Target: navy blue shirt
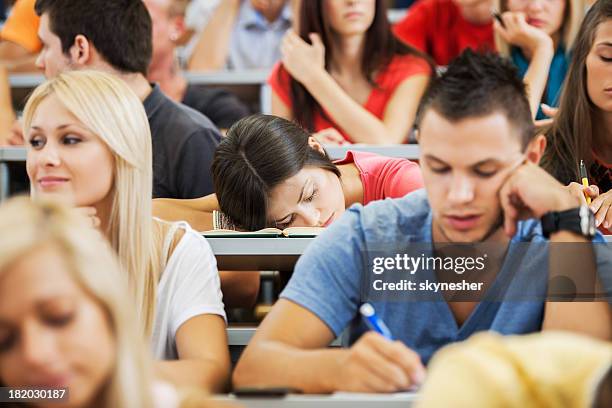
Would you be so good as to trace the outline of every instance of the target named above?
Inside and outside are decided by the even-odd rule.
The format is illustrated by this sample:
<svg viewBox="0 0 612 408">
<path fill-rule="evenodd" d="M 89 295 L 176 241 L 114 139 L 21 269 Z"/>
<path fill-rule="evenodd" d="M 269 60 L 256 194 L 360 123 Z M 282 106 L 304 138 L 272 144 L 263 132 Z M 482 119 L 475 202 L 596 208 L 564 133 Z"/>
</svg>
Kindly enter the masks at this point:
<svg viewBox="0 0 612 408">
<path fill-rule="evenodd" d="M 152 138 L 153 160 L 153 198 L 172 198 L 181 199 L 198 198 L 214 192 L 211 170 L 212 159 L 221 137 L 220 132 L 208 118 L 199 112 L 182 104 L 176 103 L 163 94 L 158 85 L 155 85 L 152 91 L 143 103 L 149 122 Z"/>
</svg>

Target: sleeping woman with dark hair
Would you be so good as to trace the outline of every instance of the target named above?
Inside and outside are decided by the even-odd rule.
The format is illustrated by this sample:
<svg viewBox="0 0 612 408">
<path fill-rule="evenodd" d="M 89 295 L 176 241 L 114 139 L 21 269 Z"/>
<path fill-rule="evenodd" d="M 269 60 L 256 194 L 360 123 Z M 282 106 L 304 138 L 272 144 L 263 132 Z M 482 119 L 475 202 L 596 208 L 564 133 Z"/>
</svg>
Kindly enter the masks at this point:
<svg viewBox="0 0 612 408">
<path fill-rule="evenodd" d="M 282 62 L 276 65 L 268 80 L 272 88 L 272 113 L 297 122 L 324 143 L 341 143 L 346 142 L 376 144 L 389 144 L 406 142 L 414 121 L 419 102 L 428 84 L 432 71 L 432 65 L 424 54 L 398 40 L 392 33 L 387 19 L 385 0 L 309 0 L 301 2 L 299 26 L 299 35 L 292 31 L 287 33 L 281 45 Z"/>
<path fill-rule="evenodd" d="M 154 199 L 154 212 L 156 216 L 168 220 L 186 220 L 197 230 L 212 229 L 212 211 L 220 208 L 236 225 L 245 230 L 255 230 L 267 227 L 319 226 L 325 227 L 335 220 L 351 205 L 357 203 L 366 204 L 375 200 L 401 197 L 423 186 L 420 170 L 417 164 L 406 159 L 385 157 L 369 153 L 349 151 L 343 160 L 332 162 L 319 143 L 303 129 L 294 123 L 279 117 L 258 114 L 242 119 L 232 126 L 216 151 L 212 166 L 216 195 L 189 200 Z"/>
</svg>

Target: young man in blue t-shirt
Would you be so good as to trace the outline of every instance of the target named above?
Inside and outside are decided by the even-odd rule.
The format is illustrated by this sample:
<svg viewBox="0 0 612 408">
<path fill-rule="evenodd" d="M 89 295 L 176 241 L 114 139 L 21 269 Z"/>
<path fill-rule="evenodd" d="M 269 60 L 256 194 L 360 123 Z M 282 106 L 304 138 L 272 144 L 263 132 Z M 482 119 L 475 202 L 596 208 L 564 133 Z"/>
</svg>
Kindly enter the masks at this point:
<svg viewBox="0 0 612 408">
<path fill-rule="evenodd" d="M 424 365 L 435 351 L 446 344 L 463 340 L 478 331 L 492 330 L 505 334 L 521 334 L 546 329 L 567 329 L 609 339 L 612 331 L 610 309 L 607 301 L 575 303 L 548 302 L 553 281 L 567 282 L 566 272 L 580 271 L 580 280 L 586 280 L 589 273 L 609 291 L 612 287 L 612 260 L 607 246 L 600 235 L 595 233 L 592 213 L 584 205 L 583 188 L 576 183 L 566 188 L 537 166 L 547 141 L 535 132 L 525 88 L 514 67 L 500 57 L 466 51 L 435 81 L 422 103 L 418 121 L 422 171 L 426 189 L 409 194 L 404 198 L 354 206 L 313 242 L 297 263 L 293 277 L 242 356 L 234 374 L 234 386 L 286 386 L 317 394 L 339 390 L 362 392 L 391 392 L 405 389 L 424 380 Z M 476 252 L 472 267 L 483 261 L 487 266 L 482 274 L 464 273 L 457 262 L 449 275 L 428 267 L 402 274 L 402 254 L 410 253 L 413 261 L 425 262 L 429 255 L 445 253 L 444 243 L 472 243 L 467 250 Z M 387 324 L 396 341 L 367 330 L 358 314 L 361 304 L 371 301 L 379 317 Z M 449 302 L 449 293 L 431 289 L 437 285 L 448 284 L 453 276 L 473 280 L 468 285 L 484 284 L 476 294 Z M 349 349 L 330 349 L 325 347 L 347 329 Z M 420 290 L 393 290 L 409 281 Z M 548 242 L 569 242 L 575 244 L 561 248 Z M 475 256 L 487 245 L 484 258 Z M 377 290 L 388 283 L 386 295 Z M 577 288 L 586 282 L 573 281 Z M 382 266 L 394 271 L 381 272 Z"/>
</svg>

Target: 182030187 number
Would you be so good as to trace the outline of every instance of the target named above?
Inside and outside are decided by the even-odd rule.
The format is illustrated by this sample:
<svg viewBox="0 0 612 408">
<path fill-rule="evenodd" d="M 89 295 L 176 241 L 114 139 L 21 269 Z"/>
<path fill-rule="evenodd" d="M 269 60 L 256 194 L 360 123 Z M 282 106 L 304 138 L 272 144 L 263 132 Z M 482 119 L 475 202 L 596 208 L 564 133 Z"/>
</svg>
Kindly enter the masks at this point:
<svg viewBox="0 0 612 408">
<path fill-rule="evenodd" d="M 56 401 L 67 400 L 68 392 L 66 388 L 51 389 L 35 388 L 27 388 L 19 389 L 21 388 L 0 387 L 0 402 L 39 401 L 43 400 L 46 401 Z"/>
</svg>

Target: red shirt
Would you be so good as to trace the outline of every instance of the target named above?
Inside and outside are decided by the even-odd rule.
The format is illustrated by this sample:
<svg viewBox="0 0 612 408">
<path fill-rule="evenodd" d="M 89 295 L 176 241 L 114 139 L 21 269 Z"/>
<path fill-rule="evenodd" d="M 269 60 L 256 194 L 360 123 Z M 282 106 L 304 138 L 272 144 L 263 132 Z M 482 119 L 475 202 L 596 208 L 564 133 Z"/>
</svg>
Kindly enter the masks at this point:
<svg viewBox="0 0 612 408">
<path fill-rule="evenodd" d="M 386 68 L 378 72 L 375 76 L 374 81 L 377 87 L 373 88 L 363 107 L 377 117 L 382 120 L 386 106 L 398 86 L 405 80 L 414 75 L 420 74 L 431 75 L 431 70 L 427 62 L 421 58 L 410 55 L 399 55 L 394 57 Z M 268 79 L 269 84 L 273 90 L 285 104 L 288 107 L 293 110 L 290 94 L 290 74 L 285 70 L 280 68 L 282 63 L 277 63 L 274 67 Z M 321 114 L 317 113 L 314 117 L 314 132 L 330 128 L 335 128 L 343 135 L 346 140 L 351 141 L 350 137 L 335 122 L 325 119 Z M 330 114 L 326 112 L 327 116 L 331 118 Z M 279 79 L 279 71 L 281 75 Z"/>
<path fill-rule="evenodd" d="M 334 163 L 337 165 L 354 163 L 359 171 L 364 190 L 363 204 L 365 205 L 372 201 L 381 200 L 387 198 L 400 198 L 411 192 L 423 187 L 423 182 L 419 165 L 407 159 L 386 157 L 367 152 L 362 152 L 348 151 L 345 158 Z"/>
<path fill-rule="evenodd" d="M 471 48 L 475 50 L 495 50 L 493 30 L 493 23 L 478 25 L 467 21 L 463 16 L 458 6 L 451 0 L 420 0 L 411 6 L 405 17 L 394 26 L 394 34 L 407 43 L 433 57 L 437 65 L 445 66 L 467 48 Z"/>
</svg>

